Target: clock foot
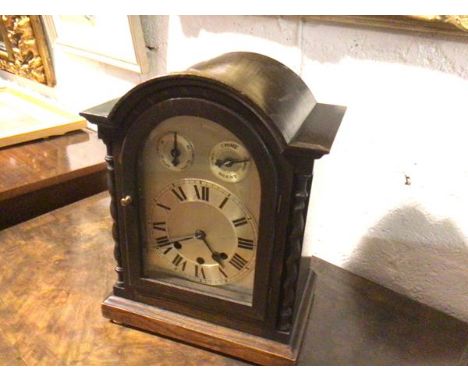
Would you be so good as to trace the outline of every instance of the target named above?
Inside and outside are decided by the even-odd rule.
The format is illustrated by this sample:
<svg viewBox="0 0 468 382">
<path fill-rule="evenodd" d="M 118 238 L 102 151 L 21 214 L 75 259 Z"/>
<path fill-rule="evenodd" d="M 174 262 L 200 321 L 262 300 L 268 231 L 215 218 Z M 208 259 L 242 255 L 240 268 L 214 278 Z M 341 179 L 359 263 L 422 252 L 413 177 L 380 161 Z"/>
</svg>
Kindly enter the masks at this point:
<svg viewBox="0 0 468 382">
<path fill-rule="evenodd" d="M 104 316 L 114 322 L 122 323 L 122 325 L 134 327 L 167 337 L 222 353 L 260 365 L 292 365 L 296 364 L 302 340 L 307 324 L 313 297 L 314 274 L 310 269 L 303 291 L 303 297 L 298 309 L 293 332 L 289 344 L 257 336 L 179 314 L 114 295 L 110 295 L 102 304 L 102 311 Z"/>
</svg>

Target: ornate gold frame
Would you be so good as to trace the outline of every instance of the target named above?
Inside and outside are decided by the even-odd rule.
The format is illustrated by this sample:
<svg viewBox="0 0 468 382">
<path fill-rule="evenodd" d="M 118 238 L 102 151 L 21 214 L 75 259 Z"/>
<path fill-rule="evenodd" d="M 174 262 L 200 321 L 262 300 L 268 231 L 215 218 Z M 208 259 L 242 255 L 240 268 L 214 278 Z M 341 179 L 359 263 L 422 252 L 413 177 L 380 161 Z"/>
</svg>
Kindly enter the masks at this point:
<svg viewBox="0 0 468 382">
<path fill-rule="evenodd" d="M 368 27 L 378 27 L 419 32 L 432 32 L 432 33 L 458 37 L 468 37 L 468 15 L 435 15 L 433 16 L 306 16 L 306 19 L 319 20 L 358 25 Z"/>
<path fill-rule="evenodd" d="M 10 15 L 2 15 L 0 19 L 0 33 L 2 34 L 6 50 L 0 52 L 0 70 L 4 70 L 19 76 L 50 86 L 55 86 L 55 77 L 46 39 L 40 16 Z"/>
</svg>

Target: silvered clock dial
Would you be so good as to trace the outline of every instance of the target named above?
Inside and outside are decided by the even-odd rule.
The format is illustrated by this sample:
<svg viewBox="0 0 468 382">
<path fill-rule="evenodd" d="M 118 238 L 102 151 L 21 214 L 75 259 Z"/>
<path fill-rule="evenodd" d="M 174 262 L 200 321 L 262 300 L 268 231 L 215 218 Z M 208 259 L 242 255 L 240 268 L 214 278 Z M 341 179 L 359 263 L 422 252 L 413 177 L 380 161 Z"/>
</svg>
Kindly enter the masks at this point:
<svg viewBox="0 0 468 382">
<path fill-rule="evenodd" d="M 198 290 L 211 295 L 248 304 L 252 302 L 260 202 L 260 181 L 257 168 L 248 150 L 233 133 L 226 128 L 210 120 L 192 116 L 179 116 L 167 119 L 158 125 L 149 136 L 144 147 L 140 164 L 144 224 L 143 231 L 145 236 L 143 261 L 145 275 L 158 281 Z"/>
<path fill-rule="evenodd" d="M 246 176 L 251 162 L 250 155 L 242 145 L 237 142 L 225 141 L 227 142 L 221 142 L 213 148 L 210 154 L 210 166 L 213 173 L 220 179 L 226 182 L 231 182 L 235 183 L 241 181 Z"/>
<path fill-rule="evenodd" d="M 152 261 L 153 265 L 180 275 L 190 280 L 209 285 L 220 285 L 232 283 L 246 275 L 252 267 L 256 249 L 256 222 L 237 197 L 225 188 L 212 182 L 198 179 L 185 178 L 169 185 L 155 198 L 148 229 L 151 233 L 150 240 L 155 251 Z"/>
</svg>

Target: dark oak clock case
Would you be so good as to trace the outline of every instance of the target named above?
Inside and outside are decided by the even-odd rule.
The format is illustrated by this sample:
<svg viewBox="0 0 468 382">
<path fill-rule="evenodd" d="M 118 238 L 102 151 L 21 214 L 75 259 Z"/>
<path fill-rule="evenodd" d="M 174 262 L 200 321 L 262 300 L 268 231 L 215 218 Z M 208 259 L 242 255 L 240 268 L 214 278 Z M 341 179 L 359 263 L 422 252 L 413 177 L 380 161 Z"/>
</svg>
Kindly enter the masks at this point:
<svg viewBox="0 0 468 382">
<path fill-rule="evenodd" d="M 98 125 L 98 134 L 107 146 L 108 185 L 110 193 L 117 280 L 112 293 L 103 304 L 103 315 L 116 322 L 151 331 L 261 364 L 290 364 L 295 363 L 312 301 L 314 274 L 309 268 L 308 259 L 302 255 L 302 246 L 314 161 L 329 151 L 345 111 L 345 107 L 317 103 L 308 87 L 294 72 L 271 58 L 253 53 L 238 52 L 227 54 L 196 65 L 184 72 L 156 78 L 138 85 L 121 98 L 81 113 L 89 121 Z M 241 140 L 256 161 L 261 181 L 261 204 L 252 306 L 243 304 L 175 286 L 144 277 L 142 266 L 142 242 L 139 200 L 138 162 L 145 140 L 158 123 L 178 115 L 203 117 L 224 126 Z"/>
</svg>

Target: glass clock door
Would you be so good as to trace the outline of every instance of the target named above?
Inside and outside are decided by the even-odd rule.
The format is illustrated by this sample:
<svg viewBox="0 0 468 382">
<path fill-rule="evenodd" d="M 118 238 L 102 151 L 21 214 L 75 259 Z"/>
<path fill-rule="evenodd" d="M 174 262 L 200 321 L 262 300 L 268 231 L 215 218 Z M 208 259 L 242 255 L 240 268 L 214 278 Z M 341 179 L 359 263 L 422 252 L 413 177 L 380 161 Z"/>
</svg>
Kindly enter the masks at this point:
<svg viewBox="0 0 468 382">
<path fill-rule="evenodd" d="M 140 199 L 143 239 L 143 269 L 144 277 L 198 292 L 248 305 L 252 304 L 261 189 L 258 171 L 254 160 L 242 142 L 228 129 L 210 120 L 192 116 L 178 116 L 167 119 L 154 128 L 147 139 L 139 161 Z"/>
</svg>

